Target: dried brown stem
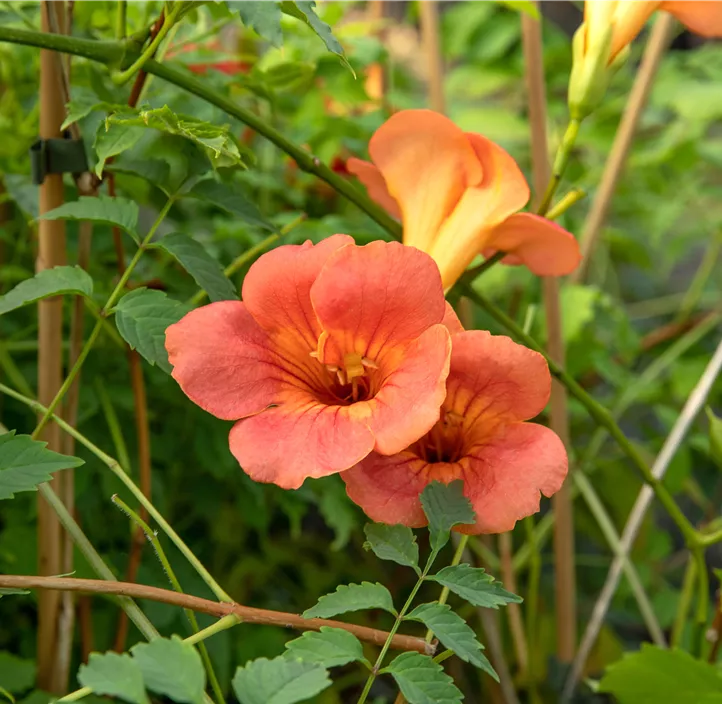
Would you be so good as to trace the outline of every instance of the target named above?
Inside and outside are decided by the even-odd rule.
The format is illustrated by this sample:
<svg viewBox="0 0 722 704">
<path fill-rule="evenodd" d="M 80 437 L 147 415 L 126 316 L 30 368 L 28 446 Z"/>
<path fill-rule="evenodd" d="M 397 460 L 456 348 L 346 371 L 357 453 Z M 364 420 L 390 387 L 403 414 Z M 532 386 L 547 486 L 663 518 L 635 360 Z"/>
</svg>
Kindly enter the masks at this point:
<svg viewBox="0 0 722 704">
<path fill-rule="evenodd" d="M 580 243 L 583 260 L 571 279 L 575 284 L 585 279 L 591 255 L 602 230 L 615 189 L 624 165 L 663 54 L 669 43 L 676 20 L 669 13 L 661 13 L 652 30 L 639 69 L 616 134 L 600 183 L 583 227 Z"/>
<path fill-rule="evenodd" d="M 509 604 L 505 611 L 509 621 L 509 625 L 521 679 L 525 679 L 528 668 L 528 648 L 521 608 L 518 604 Z M 510 532 L 499 534 L 499 554 L 501 566 L 501 577 L 506 589 L 514 593 L 518 593 L 515 575 L 512 564 L 512 536 Z"/>
<path fill-rule="evenodd" d="M 440 44 L 439 19 L 437 0 L 426 0 L 419 3 L 419 7 L 422 41 L 427 64 L 428 103 L 431 109 L 441 113 L 445 113 L 445 100 L 443 86 L 444 67 Z"/>
<path fill-rule="evenodd" d="M 45 405 L 51 402 L 62 383 L 62 298 L 41 300 L 38 305 L 38 396 Z M 57 594 L 47 593 L 40 596 L 38 603 L 38 687 L 52 693 L 60 693 L 66 688 L 60 677 L 61 673 L 56 665 L 60 608 L 60 600 Z M 65 115 L 61 81 L 59 75 L 60 57 L 53 52 L 42 50 L 40 60 L 40 124 L 39 135 L 41 139 L 60 138 L 60 128 Z M 39 496 L 38 503 L 38 561 L 40 574 L 59 574 L 62 570 L 62 561 L 59 522 L 50 506 Z M 66 263 L 65 223 L 60 220 L 40 220 L 38 224 L 38 256 L 35 269 L 39 271 Z M 43 214 L 61 205 L 64 199 L 62 178 L 61 174 L 48 174 L 40 188 L 39 213 Z M 64 2 L 41 2 L 42 31 L 49 32 L 53 21 L 62 32 L 64 24 Z M 49 423 L 42 435 L 51 450 L 62 451 L 62 438 L 57 424 Z"/>
<path fill-rule="evenodd" d="M 576 640 L 576 598 L 573 509 L 570 487 L 571 483 L 569 478 L 553 498 L 552 504 L 555 515 L 554 538 L 557 638 L 557 656 L 561 662 L 571 662 L 574 656 Z M 537 201 L 544 192 L 550 176 L 546 131 L 546 102 L 541 29 L 540 22 L 523 12 L 522 17 L 522 33 L 531 130 L 532 158 L 534 189 Z M 559 293 L 559 283 L 556 278 L 548 277 L 543 280 L 543 294 L 548 336 L 548 351 L 551 358 L 560 365 L 564 365 L 564 348 Z M 566 388 L 555 379 L 552 382 L 550 426 L 569 448 L 569 426 Z"/>
<path fill-rule="evenodd" d="M 305 631 L 318 631 L 325 626 L 342 629 L 371 644 L 383 646 L 389 634 L 384 631 L 338 621 L 323 619 L 308 619 L 296 614 L 249 607 L 233 603 L 216 602 L 186 594 L 150 586 L 133 583 L 86 579 L 16 575 L 0 575 L 0 588 L 36 589 L 125 596 L 159 602 L 218 617 L 234 614 L 244 623 L 263 624 Z M 435 646 L 426 643 L 424 639 L 405 635 L 395 635 L 390 643 L 395 650 L 413 651 L 429 655 L 434 655 Z"/>
</svg>

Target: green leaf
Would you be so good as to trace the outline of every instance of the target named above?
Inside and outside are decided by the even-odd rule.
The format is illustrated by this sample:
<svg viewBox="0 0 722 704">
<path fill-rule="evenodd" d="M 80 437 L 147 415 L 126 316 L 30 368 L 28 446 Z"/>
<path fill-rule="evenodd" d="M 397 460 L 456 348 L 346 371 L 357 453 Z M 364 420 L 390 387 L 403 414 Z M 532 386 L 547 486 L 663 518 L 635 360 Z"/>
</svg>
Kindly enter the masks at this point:
<svg viewBox="0 0 722 704">
<path fill-rule="evenodd" d="M 297 90 L 308 85 L 312 79 L 315 72 L 315 67 L 313 64 L 300 62 L 285 62 L 271 66 L 265 70 L 261 71 L 254 71 L 254 75 L 269 89 L 277 93 L 293 90 Z"/>
<path fill-rule="evenodd" d="M 706 411 L 709 421 L 709 429 L 710 451 L 711 457 L 721 470 L 722 468 L 722 419 L 718 418 L 708 406 Z"/>
<path fill-rule="evenodd" d="M 82 459 L 57 453 L 46 448 L 47 443 L 34 440 L 28 435 L 16 435 L 14 430 L 0 436 L 0 499 L 12 499 L 17 492 L 36 491 L 39 484 L 53 479 L 51 473 L 85 464 Z"/>
<path fill-rule="evenodd" d="M 536 3 L 531 0 L 497 0 L 498 3 L 509 8 L 526 14 L 537 20 L 540 20 L 540 14 Z"/>
<path fill-rule="evenodd" d="M 674 704 L 722 704 L 722 678 L 714 666 L 694 658 L 686 652 L 676 649 L 661 649 L 655 646 L 643 644 L 641 650 L 635 653 L 624 655 L 622 659 L 609 666 L 600 684 L 599 692 L 612 693 L 620 704 L 659 704 L 663 702 L 674 702 Z"/>
<path fill-rule="evenodd" d="M 21 694 L 32 688 L 35 682 L 36 672 L 36 663 L 32 660 L 22 659 L 8 652 L 0 651 L 0 682 L 7 692 L 11 694 Z"/>
<path fill-rule="evenodd" d="M 66 104 L 66 110 L 67 116 L 61 127 L 61 131 L 65 130 L 72 124 L 82 119 L 91 113 L 96 111 L 113 112 L 128 112 L 133 110 L 126 105 L 122 104 L 115 104 L 102 101 L 82 99 L 75 99 Z"/>
<path fill-rule="evenodd" d="M 133 704 L 148 704 L 149 700 L 145 692 L 142 672 L 138 664 L 127 654 L 118 654 L 111 651 L 104 654 L 92 653 L 87 664 L 81 665 L 78 674 L 78 681 L 82 686 L 91 688 L 95 694 L 112 696 L 117 697 Z"/>
<path fill-rule="evenodd" d="M 238 667 L 232 682 L 235 694 L 241 704 L 293 704 L 307 700 L 329 687 L 331 683 L 326 670 L 319 665 L 294 660 L 281 656 L 271 660 L 263 658 L 252 661 L 242 668 Z"/>
<path fill-rule="evenodd" d="M 234 285 L 225 275 L 219 262 L 207 253 L 204 247 L 193 239 L 183 233 L 173 233 L 164 237 L 157 245 L 170 253 L 194 279 L 199 286 L 208 293 L 209 298 L 213 302 L 227 300 L 239 300 Z"/>
<path fill-rule="evenodd" d="M 108 120 L 100 124 L 97 131 L 94 146 L 98 160 L 95 167 L 95 172 L 99 179 L 101 177 L 107 160 L 120 154 L 132 148 L 141 139 L 144 134 L 143 128 L 125 124 L 120 124 Z"/>
<path fill-rule="evenodd" d="M 353 70 L 346 58 L 344 50 L 338 40 L 334 37 L 330 26 L 321 20 L 316 14 L 314 9 L 316 5 L 315 1 L 311 0 L 296 0 L 295 2 L 289 1 L 280 2 L 280 8 L 283 13 L 296 18 L 300 20 L 310 27 L 323 42 L 328 50 L 340 57 L 343 63 L 353 72 Z"/>
<path fill-rule="evenodd" d="M 327 668 L 344 665 L 352 661 L 367 662 L 364 656 L 362 644 L 356 636 L 342 629 L 322 626 L 320 632 L 306 631 L 301 637 L 286 643 L 286 656 L 304 662 L 315 663 Z"/>
<path fill-rule="evenodd" d="M 9 691 L 0 686 L 0 695 L 4 697 L 13 704 L 15 704 L 15 699 Z"/>
<path fill-rule="evenodd" d="M 171 135 L 178 135 L 196 144 L 201 147 L 214 167 L 237 166 L 245 166 L 239 143 L 231 133 L 227 126 L 219 126 L 208 123 L 193 117 L 175 114 L 167 105 L 161 108 L 141 110 L 134 114 L 113 114 L 107 118 L 106 123 L 152 128 Z M 252 154 L 244 148 L 243 155 L 252 160 Z"/>
<path fill-rule="evenodd" d="M 462 694 L 454 684 L 452 678 L 445 674 L 442 667 L 436 663 L 428 656 L 413 652 L 406 652 L 396 657 L 382 672 L 392 674 L 401 692 L 410 704 L 460 704 L 463 698 Z"/>
<path fill-rule="evenodd" d="M 379 608 L 387 611 L 395 615 L 392 597 L 387 588 L 378 583 L 363 582 L 359 584 L 339 585 L 334 592 L 321 597 L 316 605 L 303 613 L 304 618 L 328 618 L 343 613 L 354 611 Z"/>
<path fill-rule="evenodd" d="M 194 704 L 202 702 L 205 688 L 205 672 L 200 655 L 192 645 L 182 642 L 178 636 L 174 636 L 170 639 L 159 638 L 147 643 L 140 643 L 131 648 L 132 657 L 141 670 L 145 685 L 149 690 L 169 698 L 173 701 Z"/>
<path fill-rule="evenodd" d="M 364 530 L 367 540 L 363 547 L 372 550 L 376 556 L 383 560 L 390 560 L 402 565 L 411 567 L 419 573 L 418 565 L 419 551 L 415 536 L 410 528 L 400 525 L 388 525 L 369 523 L 364 526 Z"/>
<path fill-rule="evenodd" d="M 470 502 L 463 494 L 463 480 L 456 480 L 446 485 L 436 481 L 429 483 L 419 497 L 425 514 L 429 522 L 429 529 L 431 536 L 431 546 L 433 551 L 438 551 L 449 541 L 451 527 L 460 524 L 470 524 L 475 522 L 475 515 Z"/>
<path fill-rule="evenodd" d="M 404 618 L 407 620 L 421 621 L 428 629 L 432 631 L 445 647 L 454 651 L 457 656 L 466 661 L 485 671 L 498 681 L 498 676 L 488 660 L 482 653 L 483 647 L 476 637 L 473 631 L 462 618 L 452 611 L 448 605 L 435 602 L 420 605 Z"/>
<path fill-rule="evenodd" d="M 435 575 L 426 577 L 427 579 L 439 583 L 475 606 L 498 609 L 498 607 L 511 603 L 522 603 L 522 598 L 504 589 L 501 583 L 497 581 L 482 568 L 474 568 L 467 564 L 445 567 Z"/>
<path fill-rule="evenodd" d="M 171 325 L 179 321 L 189 310 L 186 305 L 168 298 L 164 292 L 141 288 L 129 293 L 122 298 L 116 307 L 115 321 L 120 334 L 132 348 L 137 350 L 150 364 L 157 365 L 168 373 L 172 372 L 165 347 L 165 330 Z"/>
<path fill-rule="evenodd" d="M 272 46 L 281 47 L 283 40 L 281 25 L 281 10 L 276 2 L 245 0 L 241 2 L 228 2 L 230 9 L 237 10 L 244 25 L 254 30 L 257 34 L 270 42 Z"/>
<path fill-rule="evenodd" d="M 22 595 L 26 595 L 31 593 L 30 591 L 22 589 L 12 588 L 0 588 L 0 599 L 4 596 Z"/>
<path fill-rule="evenodd" d="M 252 225 L 271 231 L 276 231 L 275 227 L 266 220 L 256 206 L 242 193 L 237 189 L 215 180 L 207 179 L 196 183 L 186 195 L 190 197 L 198 198 L 211 203 L 231 214 Z"/>
<path fill-rule="evenodd" d="M 66 203 L 51 211 L 38 218 L 52 220 L 58 219 L 71 220 L 82 220 L 119 227 L 127 232 L 137 240 L 138 207 L 136 203 L 123 198 L 101 195 L 97 197 L 82 196 L 76 201 Z"/>
<path fill-rule="evenodd" d="M 89 297 L 93 294 L 93 281 L 86 271 L 76 266 L 59 266 L 49 269 L 45 269 L 31 278 L 21 282 L 6 294 L 0 297 L 0 315 L 45 298 L 66 294 L 83 295 Z"/>
</svg>

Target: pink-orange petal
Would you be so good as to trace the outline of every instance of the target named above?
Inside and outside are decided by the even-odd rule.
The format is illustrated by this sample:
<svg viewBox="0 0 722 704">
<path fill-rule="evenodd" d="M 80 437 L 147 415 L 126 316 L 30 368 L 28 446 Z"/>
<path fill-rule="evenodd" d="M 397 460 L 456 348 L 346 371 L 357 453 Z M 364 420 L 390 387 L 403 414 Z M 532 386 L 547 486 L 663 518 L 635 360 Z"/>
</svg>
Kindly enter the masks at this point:
<svg viewBox="0 0 722 704">
<path fill-rule="evenodd" d="M 269 350 L 269 335 L 258 326 L 243 303 L 236 301 L 221 301 L 195 309 L 166 329 L 166 347 L 173 370 L 172 375 L 189 398 L 206 411 L 222 419 L 235 420 L 260 411 L 275 401 L 282 384 L 283 374 Z"/>
<path fill-rule="evenodd" d="M 452 341 L 451 367 L 447 383 L 447 397 L 444 407 L 463 417 L 465 427 L 472 427 L 482 435 L 490 429 L 492 422 L 523 421 L 534 417 L 542 411 L 548 401 L 551 390 L 551 377 L 545 360 L 540 354 L 514 342 L 509 337 L 493 335 L 485 331 L 471 330 L 454 335 Z"/>
<path fill-rule="evenodd" d="M 338 250 L 354 243 L 348 235 L 334 235 L 314 246 L 309 240 L 302 245 L 287 245 L 279 247 L 263 255 L 250 268 L 244 280 L 242 291 L 242 298 L 251 314 L 261 327 L 268 331 L 281 347 L 288 350 L 301 347 L 305 350 L 315 350 L 321 330 L 312 308 L 310 297 L 311 287 L 329 257 Z"/>
<path fill-rule="evenodd" d="M 442 323 L 449 331 L 452 336 L 465 330 L 459 318 L 451 305 L 447 300 L 445 314 Z"/>
<path fill-rule="evenodd" d="M 512 255 L 502 261 L 512 264 L 523 263 L 537 276 L 560 276 L 569 274 L 576 269 L 582 259 L 578 243 L 573 235 L 551 221 L 532 213 L 519 213 L 511 216 L 491 231 L 487 237 L 485 249 L 487 254 L 502 251 Z"/>
<path fill-rule="evenodd" d="M 347 170 L 356 176 L 366 188 L 369 196 L 373 200 L 386 210 L 390 214 L 397 219 L 401 219 L 402 215 L 398 204 L 394 198 L 390 195 L 385 181 L 379 169 L 372 163 L 353 157 L 347 159 L 346 166 Z"/>
<path fill-rule="evenodd" d="M 273 483 L 285 489 L 298 489 L 306 478 L 318 478 L 346 470 L 367 456 L 374 448 L 374 436 L 367 424 L 351 410 L 352 406 L 327 406 L 299 393 L 295 398 L 288 398 L 280 405 L 239 421 L 230 431 L 229 442 L 231 451 L 245 472 L 255 481 Z"/>
<path fill-rule="evenodd" d="M 383 176 L 389 193 L 399 205 L 403 215 L 404 243 L 428 251 L 438 230 L 467 188 L 480 182 L 482 177 L 481 165 L 464 132 L 445 116 L 429 110 L 404 110 L 395 114 L 375 132 L 369 143 L 369 155 Z"/>
<path fill-rule="evenodd" d="M 341 354 L 356 353 L 374 360 L 386 344 L 393 346 L 415 339 L 431 326 L 442 321 L 445 311 L 445 302 L 438 269 L 432 259 L 424 253 L 396 242 L 376 241 L 362 247 L 341 248 L 330 257 L 310 290 L 313 307 L 322 327 L 336 351 L 332 354 L 324 353 L 326 363 L 341 363 L 333 357 L 339 350 Z"/>
<path fill-rule="evenodd" d="M 449 333 L 445 326 L 438 324 L 428 329 L 417 339 L 402 348 L 387 352 L 380 361 L 381 372 L 387 367 L 392 370 L 385 378 L 381 387 L 369 403 L 371 413 L 368 422 L 376 438 L 375 450 L 386 456 L 403 450 L 430 430 L 439 418 L 440 408 L 446 394 L 445 382 L 448 374 L 451 349 L 451 341 Z"/>
<path fill-rule="evenodd" d="M 473 456 L 465 459 L 464 484 L 464 493 L 470 500 L 476 514 L 476 524 L 469 526 L 458 526 L 455 530 L 469 534 L 506 532 L 512 529 L 517 521 L 538 511 L 540 506 L 540 493 L 549 498 L 561 488 L 568 470 L 568 461 L 565 449 L 559 437 L 548 428 L 532 423 L 517 423 L 508 426 L 486 444 L 475 449 Z"/>
<path fill-rule="evenodd" d="M 660 3 L 660 9 L 672 14 L 690 30 L 705 37 L 717 37 L 722 36 L 722 3 L 716 0 L 668 0 Z"/>
<path fill-rule="evenodd" d="M 361 508 L 371 520 L 388 524 L 400 524 L 414 528 L 427 525 L 427 521 L 418 496 L 430 480 L 426 476 L 427 463 L 409 452 L 403 452 L 389 457 L 373 453 L 352 468 L 340 474 L 344 481 L 349 498 Z"/>
</svg>

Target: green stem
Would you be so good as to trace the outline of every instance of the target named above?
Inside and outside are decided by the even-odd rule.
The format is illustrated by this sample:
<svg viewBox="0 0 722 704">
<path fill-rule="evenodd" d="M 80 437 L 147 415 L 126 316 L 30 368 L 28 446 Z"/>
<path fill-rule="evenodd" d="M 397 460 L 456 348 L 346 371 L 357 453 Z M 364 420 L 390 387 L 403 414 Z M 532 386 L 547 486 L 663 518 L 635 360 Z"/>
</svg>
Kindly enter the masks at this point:
<svg viewBox="0 0 722 704">
<path fill-rule="evenodd" d="M 51 414 L 52 419 L 60 428 L 73 437 L 104 463 L 122 482 L 145 508 L 180 551 L 221 602 L 233 603 L 232 599 L 220 586 L 190 549 L 149 500 L 145 496 L 115 459 L 109 456 L 78 431 L 58 416 Z M 21 402 L 40 413 L 47 413 L 48 409 L 41 404 L 20 394 L 4 384 L 0 384 L 0 391 Z"/>
<path fill-rule="evenodd" d="M 115 84 L 120 86 L 127 82 L 136 73 L 143 69 L 145 65 L 153 56 L 170 29 L 176 22 L 176 18 L 182 6 L 182 2 L 176 2 L 170 14 L 164 17 L 163 23 L 160 29 L 149 45 L 130 67 L 123 71 L 112 76 L 112 79 Z"/>
<path fill-rule="evenodd" d="M 609 411 L 584 390 L 570 375 L 547 354 L 545 350 L 512 319 L 489 302 L 467 284 L 464 288 L 464 294 L 482 308 L 526 346 L 542 354 L 547 361 L 550 371 L 585 408 L 592 418 L 607 430 L 630 460 L 678 527 L 690 547 L 698 542 L 698 535 L 696 530 L 683 513 L 663 483 L 652 474 L 651 470 L 637 449 L 624 434 Z"/>
<path fill-rule="evenodd" d="M 455 566 L 459 564 L 469 541 L 469 535 L 463 534 L 459 540 L 454 554 L 450 563 L 450 566 Z M 450 589 L 446 586 L 444 586 L 440 594 L 438 601 L 439 604 L 445 604 L 448 599 Z M 433 632 L 429 629 L 427 631 L 425 639 L 428 644 L 433 640 Z"/>
<path fill-rule="evenodd" d="M 124 272 L 100 313 L 101 318 L 96 324 L 69 373 L 39 422 L 32 434 L 33 439 L 37 438 L 75 380 L 103 327 L 102 319 L 108 316 L 111 309 L 121 295 L 132 273 L 153 237 L 157 229 L 167 214 L 175 200 L 175 197 L 170 197 L 164 206 Z"/>
<path fill-rule="evenodd" d="M 38 490 L 44 498 L 57 514 L 59 520 L 85 558 L 92 569 L 100 578 L 109 581 L 117 581 L 116 577 L 100 556 L 52 488 L 47 482 L 39 485 Z M 114 598 L 146 639 L 150 640 L 159 637 L 157 630 L 131 598 L 123 596 L 118 596 Z M 25 403 L 25 398 L 1 384 L 4 393 Z M 30 402 L 32 407 L 35 402 Z"/>
<path fill-rule="evenodd" d="M 234 614 L 230 614 L 223 617 L 213 624 L 212 625 L 185 639 L 184 642 L 191 644 L 196 644 L 218 633 L 233 627 L 241 622 L 239 618 Z"/>
<path fill-rule="evenodd" d="M 294 159 L 301 169 L 318 177 L 362 210 L 393 236 L 400 240 L 401 226 L 385 210 L 373 202 L 357 187 L 337 174 L 310 153 L 294 144 L 281 133 L 268 125 L 259 117 L 239 106 L 203 82 L 168 63 L 160 63 L 150 58 L 142 68 L 145 72 L 159 77 L 201 98 L 240 120 L 270 141 Z M 133 41 L 98 41 L 6 27 L 0 27 L 0 41 L 38 47 L 81 56 L 106 65 L 127 61 L 138 53 Z"/>
<path fill-rule="evenodd" d="M 91 687 L 83 687 L 56 700 L 56 704 L 61 704 L 78 701 L 94 693 Z"/>
<path fill-rule="evenodd" d="M 96 391 L 101 408 L 105 416 L 105 419 L 115 448 L 115 452 L 122 466 L 130 467 L 130 459 L 122 430 L 121 424 L 116 413 L 109 396 L 99 376 L 95 381 Z"/>
<path fill-rule="evenodd" d="M 587 195 L 583 189 L 579 188 L 573 188 L 556 204 L 550 208 L 545 217 L 550 220 L 556 220 L 564 214 L 574 205 Z"/>
<path fill-rule="evenodd" d="M 686 320 L 697 306 L 706 284 L 710 276 L 713 272 L 721 251 L 722 251 L 722 231 L 719 231 L 712 239 L 707 248 L 691 283 L 689 288 L 685 294 L 680 306 L 679 312 L 676 318 L 677 322 Z"/>
<path fill-rule="evenodd" d="M 575 143 L 578 135 L 580 125 L 580 121 L 576 119 L 571 119 L 568 125 L 557 152 L 553 166 L 552 175 L 541 203 L 537 211 L 538 214 L 544 216 L 548 211 L 557 189 L 565 172 Z"/>
<path fill-rule="evenodd" d="M 698 584 L 698 593 L 694 632 L 695 636 L 692 643 L 692 654 L 696 657 L 700 657 L 702 654 L 706 645 L 706 631 L 708 615 L 709 597 L 709 577 L 704 552 L 704 547 L 698 544 L 691 547 L 691 558 L 695 560 Z"/>
<path fill-rule="evenodd" d="M 157 557 L 174 590 L 178 593 L 184 593 L 179 581 L 163 549 L 156 532 L 151 529 L 146 522 L 119 497 L 115 494 L 110 500 L 121 509 L 143 533 L 152 546 Z M 204 643 L 200 642 L 198 648 L 218 704 L 225 704 L 225 699 L 206 647 Z M 194 612 L 190 609 L 184 609 L 187 618 L 194 634 L 198 634 L 200 630 L 198 622 Z"/>
<path fill-rule="evenodd" d="M 697 566 L 692 554 L 688 559 L 683 580 L 682 588 L 678 603 L 677 610 L 670 641 L 671 647 L 679 647 L 681 642 L 691 602 L 692 602 L 696 578 Z"/>
<path fill-rule="evenodd" d="M 127 15 L 127 0 L 118 0 L 117 4 L 116 27 L 116 37 L 118 40 L 122 40 L 126 38 Z"/>
</svg>

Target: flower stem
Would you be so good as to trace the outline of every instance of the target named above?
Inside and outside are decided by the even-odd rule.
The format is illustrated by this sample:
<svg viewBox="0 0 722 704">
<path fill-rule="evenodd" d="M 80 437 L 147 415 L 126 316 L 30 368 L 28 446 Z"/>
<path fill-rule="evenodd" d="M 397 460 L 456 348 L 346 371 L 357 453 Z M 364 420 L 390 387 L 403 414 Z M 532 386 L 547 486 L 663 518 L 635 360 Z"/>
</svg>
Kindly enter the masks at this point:
<svg viewBox="0 0 722 704">
<path fill-rule="evenodd" d="M 540 215 L 545 216 L 549 209 L 558 187 L 565 172 L 575 143 L 577 138 L 581 122 L 576 119 L 570 119 L 569 123 L 558 149 L 552 168 L 552 174 L 543 198 L 537 212 Z"/>
<path fill-rule="evenodd" d="M 174 590 L 179 593 L 184 593 L 179 581 L 163 549 L 156 532 L 151 529 L 146 522 L 119 497 L 115 494 L 110 500 L 119 507 L 144 534 L 152 546 L 160 563 Z M 225 699 L 206 647 L 201 641 L 198 648 L 206 670 L 218 704 L 225 704 Z M 198 634 L 200 630 L 195 614 L 191 609 L 184 609 L 187 618 L 194 634 Z M 236 622 L 239 620 L 234 616 Z"/>
</svg>

